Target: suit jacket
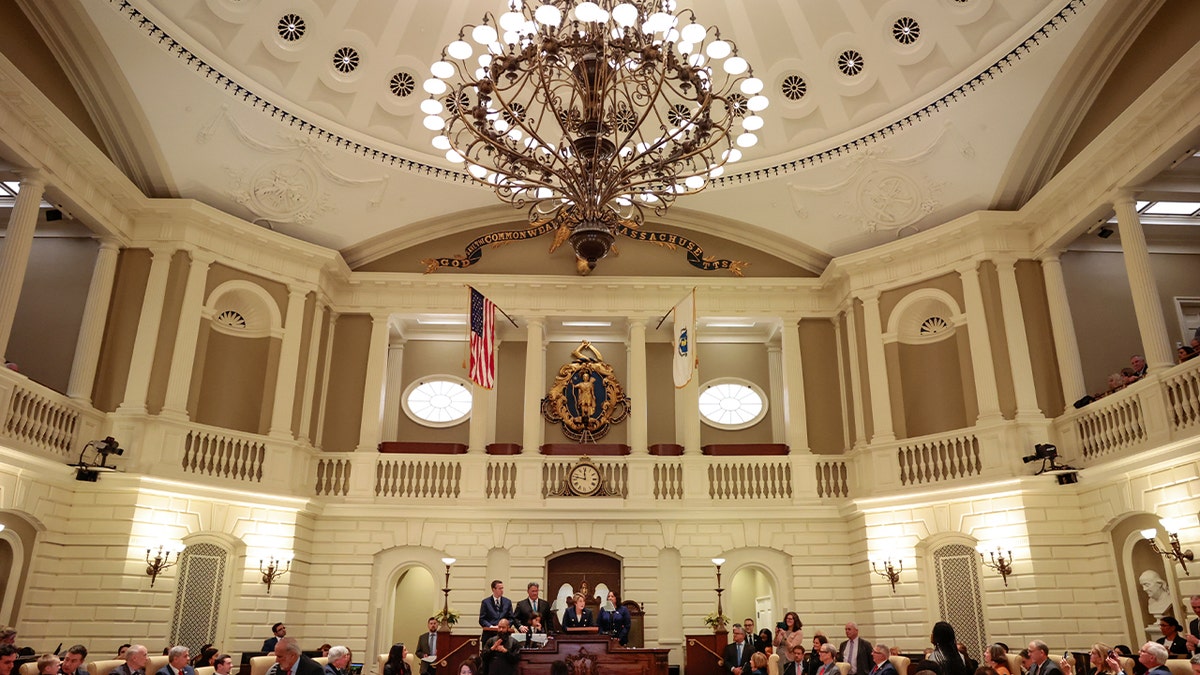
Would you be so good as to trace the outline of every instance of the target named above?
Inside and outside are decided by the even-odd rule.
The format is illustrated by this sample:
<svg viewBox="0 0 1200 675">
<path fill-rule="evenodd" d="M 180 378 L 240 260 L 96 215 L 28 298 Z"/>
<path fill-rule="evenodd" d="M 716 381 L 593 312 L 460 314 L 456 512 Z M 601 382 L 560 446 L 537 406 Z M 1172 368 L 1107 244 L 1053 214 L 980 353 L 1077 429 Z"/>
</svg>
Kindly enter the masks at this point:
<svg viewBox="0 0 1200 675">
<path fill-rule="evenodd" d="M 731 643 L 725 646 L 722 657 L 723 661 L 723 668 L 726 673 L 732 673 L 734 668 L 739 667 L 743 668 L 743 674 L 749 674 L 751 657 L 754 652 L 754 648 L 750 643 L 742 642 L 742 650 L 741 659 L 737 659 L 737 643 Z"/>
<path fill-rule="evenodd" d="M 507 619 L 512 623 L 514 619 L 512 602 L 508 598 L 501 596 L 500 601 L 500 607 L 497 608 L 493 596 L 488 596 L 481 601 L 481 606 L 479 616 L 479 623 L 481 627 L 497 626 L 501 619 Z"/>
<path fill-rule="evenodd" d="M 517 626 L 528 626 L 531 618 L 534 613 L 540 614 L 542 621 L 542 626 L 547 632 L 551 632 L 556 623 L 554 615 L 551 611 L 549 602 L 543 599 L 539 598 L 535 607 L 528 597 L 515 604 L 514 614 Z"/>
<path fill-rule="evenodd" d="M 818 670 L 816 675 L 838 675 L 839 671 L 835 662 L 831 662 L 828 664 L 822 664 Z"/>
<path fill-rule="evenodd" d="M 1062 671 L 1052 658 L 1048 658 L 1039 666 L 1035 665 L 1029 670 L 1029 675 L 1062 675 Z M 1167 671 L 1165 675 L 1169 675 L 1169 671 Z"/>
<path fill-rule="evenodd" d="M 783 670 L 783 675 L 805 675 L 804 662 L 798 663 L 794 661 L 787 663 Z"/>
<path fill-rule="evenodd" d="M 156 675 L 175 675 L 169 664 L 156 671 Z M 180 675 L 195 675 L 195 671 L 193 667 L 189 665 L 185 665 L 180 671 Z"/>
<path fill-rule="evenodd" d="M 415 653 L 417 657 L 421 659 L 434 654 L 430 644 L 431 641 L 429 632 L 425 632 L 419 636 Z M 420 667 L 421 674 L 433 673 L 434 668 L 432 664 L 422 661 Z"/>
<path fill-rule="evenodd" d="M 276 646 L 279 638 L 274 636 L 267 639 L 263 643 L 261 651 L 267 653 L 273 652 Z"/>
<path fill-rule="evenodd" d="M 331 664 L 326 664 L 323 668 L 324 675 L 346 675 L 345 673 L 337 668 Z"/>
<path fill-rule="evenodd" d="M 874 663 L 871 657 L 872 647 L 871 643 L 860 636 L 857 639 L 857 650 L 855 655 L 854 672 L 858 675 L 868 675 L 874 666 Z M 846 653 L 846 648 L 849 641 L 842 641 L 838 649 L 838 661 L 848 662 L 845 657 Z"/>
<path fill-rule="evenodd" d="M 520 659 L 521 643 L 508 634 L 494 636 L 487 640 L 481 654 L 484 675 L 515 675 L 517 671 L 517 665 Z M 506 653 L 493 650 L 496 641 L 505 641 Z"/>
<path fill-rule="evenodd" d="M 871 672 L 869 671 L 870 675 L 898 675 L 896 670 L 890 660 L 886 660 L 877 666 L 873 664 Z"/>
<path fill-rule="evenodd" d="M 591 610 L 585 607 L 582 612 L 582 616 L 577 616 L 575 610 L 575 606 L 570 606 L 564 612 L 562 624 L 564 629 L 574 627 L 589 627 L 596 626 Z"/>
<path fill-rule="evenodd" d="M 1158 639 L 1157 642 L 1164 645 L 1167 649 L 1171 658 L 1190 658 L 1191 653 L 1187 646 L 1186 637 L 1177 634 L 1174 640 L 1168 643 L 1165 636 Z"/>
<path fill-rule="evenodd" d="M 144 675 L 144 670 L 131 671 L 127 663 L 122 663 L 110 672 L 110 675 Z"/>
<path fill-rule="evenodd" d="M 600 612 L 599 621 L 600 630 L 617 638 L 621 645 L 626 645 L 628 641 L 628 636 L 631 626 L 631 616 L 627 607 L 621 606 L 610 612 L 602 609 Z M 747 645 L 751 644 L 748 640 Z"/>
<path fill-rule="evenodd" d="M 1171 675 L 1170 669 L 1164 665 L 1160 665 L 1148 671 L 1147 675 Z"/>
</svg>

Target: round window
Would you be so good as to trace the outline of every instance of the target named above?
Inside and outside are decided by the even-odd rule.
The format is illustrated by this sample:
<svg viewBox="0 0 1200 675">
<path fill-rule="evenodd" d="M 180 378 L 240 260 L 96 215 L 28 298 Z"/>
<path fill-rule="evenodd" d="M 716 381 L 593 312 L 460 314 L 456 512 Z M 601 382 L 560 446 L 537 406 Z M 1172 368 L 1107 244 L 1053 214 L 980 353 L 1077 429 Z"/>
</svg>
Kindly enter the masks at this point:
<svg viewBox="0 0 1200 675">
<path fill-rule="evenodd" d="M 765 417 L 767 410 L 767 398 L 761 389 L 748 381 L 731 378 L 723 378 L 708 382 L 700 387 L 699 398 L 699 408 L 702 420 L 713 427 L 730 430 L 744 429 L 754 425 Z"/>
<path fill-rule="evenodd" d="M 415 381 L 407 387 L 402 398 L 403 407 L 407 415 L 419 424 L 431 427 L 447 427 L 455 425 L 467 419 L 470 415 L 472 404 L 472 394 L 466 382 L 446 374 Z"/>
</svg>

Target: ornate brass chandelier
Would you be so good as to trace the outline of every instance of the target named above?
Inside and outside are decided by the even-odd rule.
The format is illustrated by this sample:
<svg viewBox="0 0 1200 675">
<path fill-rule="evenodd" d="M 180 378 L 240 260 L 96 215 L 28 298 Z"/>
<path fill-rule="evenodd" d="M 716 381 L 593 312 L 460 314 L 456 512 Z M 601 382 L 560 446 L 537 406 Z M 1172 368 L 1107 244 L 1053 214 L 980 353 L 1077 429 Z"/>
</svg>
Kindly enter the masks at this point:
<svg viewBox="0 0 1200 675">
<path fill-rule="evenodd" d="M 643 223 L 647 209 L 660 216 L 679 196 L 699 192 L 724 172 L 725 164 L 741 158 L 741 149 L 755 145 L 764 120 L 756 114 L 768 106 L 762 83 L 719 28 L 701 25 L 691 10 L 677 9 L 675 0 L 605 0 L 577 3 L 572 0 L 507 0 L 507 11 L 497 18 L 489 11 L 478 25 L 465 25 L 431 68 L 432 77 L 423 84 L 431 97 L 422 103 L 426 128 L 438 133 L 432 144 L 452 162 L 463 165 L 471 177 L 492 187 L 501 200 L 527 210 L 530 227 L 508 241 L 556 231 L 551 251 L 569 241 L 584 274 L 610 252 L 616 234 L 629 234 Z"/>
</svg>

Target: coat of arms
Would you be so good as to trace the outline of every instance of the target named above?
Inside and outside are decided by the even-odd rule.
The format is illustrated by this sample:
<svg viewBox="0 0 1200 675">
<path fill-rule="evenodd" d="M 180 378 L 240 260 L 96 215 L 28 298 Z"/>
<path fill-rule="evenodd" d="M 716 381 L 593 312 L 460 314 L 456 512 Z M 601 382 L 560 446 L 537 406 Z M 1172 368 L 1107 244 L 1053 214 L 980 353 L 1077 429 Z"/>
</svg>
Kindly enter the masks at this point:
<svg viewBox="0 0 1200 675">
<path fill-rule="evenodd" d="M 601 353 L 585 339 L 572 353 L 573 361 L 562 366 L 548 394 L 541 402 L 542 415 L 549 421 L 560 423 L 566 436 L 572 440 L 584 442 L 595 441 L 606 435 L 610 425 L 623 421 L 629 414 L 629 401 L 614 373 L 611 365 L 603 362 Z"/>
</svg>

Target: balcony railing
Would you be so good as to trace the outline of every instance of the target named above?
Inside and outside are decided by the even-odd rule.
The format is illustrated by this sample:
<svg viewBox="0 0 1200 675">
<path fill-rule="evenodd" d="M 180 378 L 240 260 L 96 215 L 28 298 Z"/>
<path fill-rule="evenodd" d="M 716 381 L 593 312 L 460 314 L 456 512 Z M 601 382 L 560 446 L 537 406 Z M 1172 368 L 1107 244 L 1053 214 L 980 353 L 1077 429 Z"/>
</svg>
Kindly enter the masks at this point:
<svg viewBox="0 0 1200 675">
<path fill-rule="evenodd" d="M 0 420 L 4 421 L 0 429 L 0 436 L 10 445 L 43 457 L 58 459 L 76 459 L 87 442 L 100 439 L 104 416 L 90 407 L 73 400 L 8 369 L 0 369 Z"/>
</svg>

